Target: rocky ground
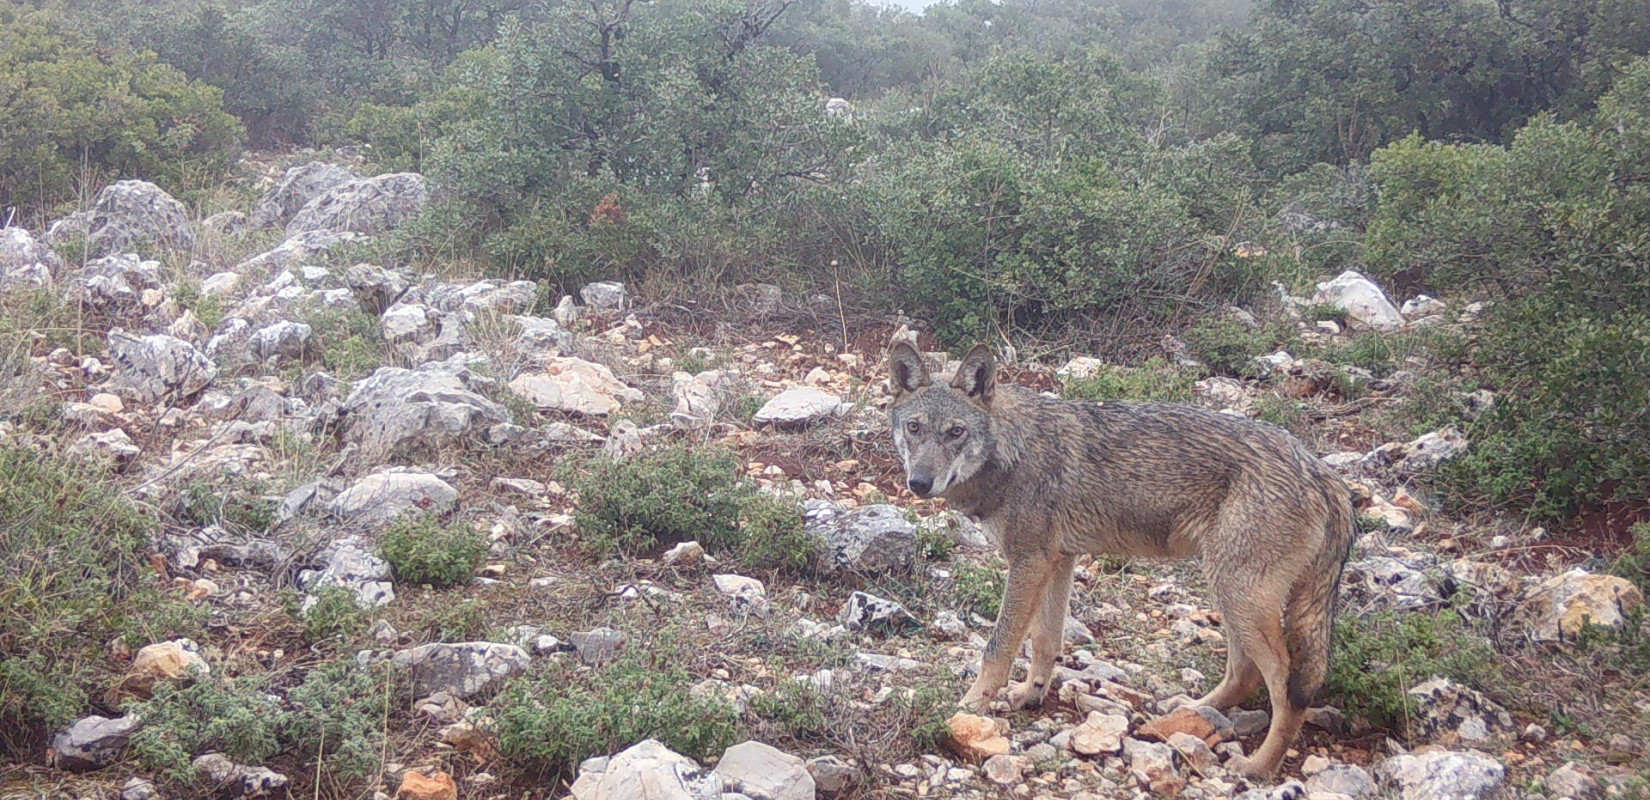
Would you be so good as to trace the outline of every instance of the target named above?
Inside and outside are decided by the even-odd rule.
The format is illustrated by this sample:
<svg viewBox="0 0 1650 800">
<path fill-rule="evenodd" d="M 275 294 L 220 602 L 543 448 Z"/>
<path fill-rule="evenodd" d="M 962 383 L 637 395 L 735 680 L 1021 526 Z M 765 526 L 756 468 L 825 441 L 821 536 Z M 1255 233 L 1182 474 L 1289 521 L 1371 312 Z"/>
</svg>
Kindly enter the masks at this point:
<svg viewBox="0 0 1650 800">
<path fill-rule="evenodd" d="M 249 207 L 200 219 L 147 182 L 114 183 L 85 211 L 39 232 L 0 231 L 0 285 L 11 313 L 0 432 L 5 447 L 94 461 L 113 487 L 154 514 L 147 547 L 157 580 L 204 619 L 193 637 L 110 643 L 99 669 L 108 674 L 76 722 L 38 737 L 6 737 L 16 762 L 0 766 L 0 797 L 190 797 L 195 796 L 678 798 L 936 797 L 1435 798 L 1643 796 L 1650 703 L 1642 663 L 1643 595 L 1625 579 L 1595 572 L 1587 543 L 1506 518 L 1451 519 L 1429 508 L 1421 477 L 1472 445 L 1454 428 L 1397 437 L 1388 416 L 1406 401 L 1404 374 L 1375 375 L 1281 352 L 1260 354 L 1251 377 L 1185 378 L 1187 402 L 1289 424 L 1354 485 L 1364 521 L 1344 584 L 1344 615 L 1364 645 L 1420 620 L 1457 619 L 1418 638 L 1483 637 L 1485 656 L 1456 672 L 1494 675 L 1477 685 L 1371 658 L 1317 709 L 1277 785 L 1250 785 L 1221 766 L 1259 743 L 1268 722 L 1261 698 L 1230 716 L 1184 705 L 1219 678 L 1225 644 L 1194 565 L 1083 561 L 1058 684 L 1042 710 L 951 716 L 990 627 L 999 563 L 973 524 L 906 493 L 883 423 L 882 349 L 907 320 L 852 315 L 832 298 L 789 297 L 776 286 L 744 286 L 716 304 L 664 302 L 607 282 L 554 298 L 532 282 L 485 279 L 452 264 L 400 269 L 374 264 L 369 246 L 418 215 L 431 193 L 420 175 L 360 176 L 352 164 L 315 162 L 269 173 Z M 605 558 L 591 553 L 575 486 L 592 465 L 678 444 L 730 450 L 761 491 L 795 498 L 820 555 L 804 570 L 750 564 L 724 546 L 688 540 Z M 239 763 L 220 751 L 182 752 L 193 774 L 158 774 L 131 741 L 170 722 L 130 710 L 167 687 L 257 677 L 268 714 L 316 715 L 298 688 L 328 670 L 395 672 L 363 769 L 338 773 L 291 733 L 259 763 Z M 622 742 L 562 771 L 520 746 L 522 705 L 602 686 L 621 669 L 691 687 L 679 695 L 623 695 L 556 732 L 594 729 L 692 697 L 729 711 L 726 732 L 695 761 L 655 739 Z M 1368 280 L 1351 272 L 1324 283 L 1312 300 L 1282 297 L 1276 316 L 1327 304 L 1345 312 L 1342 322 L 1303 320 L 1301 336 L 1322 346 L 1425 329 L 1471 330 L 1474 307 L 1418 297 L 1398 308 Z M 393 570 L 382 539 L 414 516 L 477 536 L 485 552 L 452 588 L 426 586 Z M 1009 365 L 1004 379 L 1054 393 L 1104 380 L 1154 396 L 1160 376 L 1081 357 Z M 1396 720 L 1350 690 L 1357 674 L 1400 677 Z M 1194 374 L 1170 340 L 1163 383 Z M 362 620 L 354 632 L 316 631 L 327 613 Z M 1495 401 L 1482 393 L 1460 399 L 1468 413 Z"/>
</svg>

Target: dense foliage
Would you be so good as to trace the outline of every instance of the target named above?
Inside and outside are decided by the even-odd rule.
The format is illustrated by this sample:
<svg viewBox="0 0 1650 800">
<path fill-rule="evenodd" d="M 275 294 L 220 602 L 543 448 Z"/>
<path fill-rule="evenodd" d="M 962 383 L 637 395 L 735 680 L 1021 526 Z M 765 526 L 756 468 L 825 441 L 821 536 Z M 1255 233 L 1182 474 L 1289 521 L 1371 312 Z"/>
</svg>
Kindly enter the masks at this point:
<svg viewBox="0 0 1650 800">
<path fill-rule="evenodd" d="M 173 190 L 196 189 L 218 179 L 242 142 L 242 125 L 223 110 L 223 90 L 189 78 L 174 66 L 158 61 L 152 54 L 134 49 L 101 47 L 59 14 L 0 1 L 0 220 L 6 207 L 48 208 L 70 197 L 78 188 L 95 192 L 106 178 L 143 177 Z"/>
<path fill-rule="evenodd" d="M 1478 446 L 1448 480 L 1457 501 L 1509 503 L 1554 516 L 1636 494 L 1650 470 L 1645 174 L 1650 21 L 1638 0 L 1359 0 L 1052 0 L 946 0 L 917 14 L 846 0 L 369 0 L 175 0 L 22 4 L 9 0 L 0 18 L 0 200 L 40 219 L 98 175 L 137 174 L 178 190 L 220 169 L 241 143 L 366 144 L 379 168 L 422 170 L 446 190 L 422 221 L 379 246 L 389 258 L 480 258 L 497 270 L 569 287 L 600 276 L 689 291 L 756 280 L 897 308 L 929 320 L 944 339 L 1079 333 L 1113 354 L 1147 355 L 1165 332 L 1180 332 L 1221 371 L 1243 375 L 1262 336 L 1208 322 L 1220 305 L 1266 303 L 1275 281 L 1297 292 L 1348 267 L 1370 271 L 1403 298 L 1420 291 L 1491 304 L 1463 374 L 1501 397 L 1493 413 L 1465 423 Z"/>
</svg>

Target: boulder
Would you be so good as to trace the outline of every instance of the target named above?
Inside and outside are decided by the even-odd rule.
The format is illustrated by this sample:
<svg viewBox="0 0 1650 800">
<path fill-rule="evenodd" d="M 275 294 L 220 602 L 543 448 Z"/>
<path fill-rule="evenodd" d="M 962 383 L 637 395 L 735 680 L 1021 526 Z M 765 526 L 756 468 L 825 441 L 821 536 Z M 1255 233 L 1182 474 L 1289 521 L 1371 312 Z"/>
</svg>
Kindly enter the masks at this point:
<svg viewBox="0 0 1650 800">
<path fill-rule="evenodd" d="M 284 795 L 289 782 L 287 776 L 262 767 L 236 764 L 222 753 L 208 753 L 193 760 L 192 766 L 199 777 L 208 796 L 223 798 L 256 798 Z"/>
<path fill-rule="evenodd" d="M 366 235 L 375 235 L 395 229 L 417 217 L 428 203 L 431 191 L 428 181 L 417 173 L 392 173 L 364 179 L 349 180 L 310 200 L 293 217 L 285 228 L 289 237 L 317 231 L 349 232 Z"/>
<path fill-rule="evenodd" d="M 1532 639 L 1543 642 L 1571 641 L 1588 625 L 1619 630 L 1627 624 L 1631 613 L 1645 606 L 1644 594 L 1631 582 L 1616 576 L 1590 573 L 1580 568 L 1576 568 L 1544 581 L 1529 592 L 1518 609 L 1518 615 L 1527 628 Z"/>
<path fill-rule="evenodd" d="M 621 382 L 607 366 L 572 357 L 556 357 L 547 360 L 543 373 L 522 374 L 508 384 L 510 389 L 541 409 L 596 416 L 604 416 L 618 410 L 622 403 L 641 401 L 645 395 Z"/>
<path fill-rule="evenodd" d="M 357 444 L 367 458 L 382 459 L 413 445 L 431 445 L 479 434 L 496 425 L 511 422 L 507 409 L 475 391 L 489 383 L 455 358 L 447 362 L 423 365 L 416 370 L 384 367 L 356 385 L 342 406 L 344 442 Z"/>
<path fill-rule="evenodd" d="M 358 175 L 346 166 L 313 161 L 306 164 L 289 168 L 278 185 L 265 192 L 256 202 L 246 223 L 254 230 L 269 228 L 284 228 L 298 212 L 309 203 L 348 182 L 359 179 Z"/>
<path fill-rule="evenodd" d="M 724 800 L 724 781 L 716 771 L 705 769 L 691 759 L 674 752 L 655 739 L 647 739 L 606 760 L 594 759 L 581 765 L 579 776 L 571 788 L 573 800 Z"/>
<path fill-rule="evenodd" d="M 448 773 L 439 771 L 429 776 L 414 770 L 407 770 L 403 775 L 394 800 L 458 800 L 457 785 Z"/>
<path fill-rule="evenodd" d="M 713 581 L 718 591 L 730 599 L 735 610 L 759 616 L 767 616 L 770 610 L 765 588 L 762 582 L 754 578 L 733 574 L 713 575 Z"/>
<path fill-rule="evenodd" d="M 117 329 L 108 333 L 107 346 L 116 371 L 115 384 L 128 395 L 142 402 L 180 402 L 195 395 L 212 383 L 217 374 L 217 367 L 208 357 L 191 344 L 167 335 L 131 336 Z"/>
<path fill-rule="evenodd" d="M 1130 724 L 1129 718 L 1125 716 L 1091 711 L 1084 722 L 1072 730 L 1067 745 L 1073 752 L 1083 756 L 1115 755 L 1121 752 L 1123 739 L 1127 737 Z"/>
<path fill-rule="evenodd" d="M 918 547 L 915 525 L 908 520 L 901 509 L 893 505 L 881 504 L 845 511 L 833 505 L 809 503 L 805 511 L 807 531 L 824 542 L 829 563 L 833 568 L 859 572 L 883 572 L 909 569 L 914 562 Z"/>
<path fill-rule="evenodd" d="M 1567 762 L 1547 776 L 1543 783 L 1549 797 L 1556 798 L 1571 798 L 1571 800 L 1603 800 L 1605 793 L 1598 782 L 1587 768 L 1574 762 Z"/>
<path fill-rule="evenodd" d="M 162 279 L 159 262 L 140 259 L 134 254 L 118 254 L 92 260 L 75 272 L 68 293 L 71 300 L 107 314 L 116 315 L 139 315 L 145 307 L 144 297 L 153 298 L 162 285 Z"/>
<path fill-rule="evenodd" d="M 458 491 L 435 475 L 416 472 L 380 472 L 363 478 L 333 499 L 330 509 L 334 515 L 349 523 L 373 529 L 382 528 L 405 514 L 445 514 L 457 505 Z"/>
<path fill-rule="evenodd" d="M 625 285 L 619 282 L 603 281 L 588 284 L 581 288 L 580 295 L 587 306 L 602 312 L 622 312 L 629 304 L 629 299 Z"/>
<path fill-rule="evenodd" d="M 838 622 L 852 630 L 880 630 L 889 631 L 910 630 L 920 628 L 922 624 L 899 603 L 856 590 L 841 609 L 837 617 Z"/>
<path fill-rule="evenodd" d="M 247 352 L 253 360 L 263 363 L 279 360 L 291 361 L 303 359 L 311 350 L 313 331 L 311 325 L 287 321 L 281 321 L 263 328 L 253 333 L 248 341 Z"/>
<path fill-rule="evenodd" d="M 132 714 L 111 719 L 94 715 L 80 719 L 53 737 L 49 759 L 56 768 L 72 772 L 85 772 L 100 769 L 116 762 L 126 747 L 132 735 L 142 728 L 142 722 Z"/>
<path fill-rule="evenodd" d="M 1505 781 L 1505 768 L 1492 757 L 1474 750 L 1458 751 L 1439 750 L 1422 753 L 1398 755 L 1379 762 L 1372 770 L 1381 787 L 1390 792 L 1399 800 L 1479 800 L 1492 797 Z"/>
<path fill-rule="evenodd" d="M 98 193 L 90 209 L 56 221 L 50 227 L 45 238 L 55 247 L 75 237 L 84 236 L 86 257 L 93 258 L 118 253 L 164 250 L 189 250 L 194 245 L 194 236 L 185 206 L 154 184 L 139 180 L 123 180 L 107 186 Z"/>
<path fill-rule="evenodd" d="M 1376 797 L 1380 791 L 1373 777 L 1362 767 L 1350 764 L 1333 764 L 1306 777 L 1305 788 L 1310 793 L 1334 793 L 1358 800 Z"/>
<path fill-rule="evenodd" d="M 707 370 L 694 375 L 683 372 L 675 372 L 672 377 L 672 393 L 676 400 L 676 406 L 670 416 L 672 423 L 682 430 L 700 430 L 710 425 L 729 403 L 742 393 L 743 381 L 737 372 L 729 370 Z"/>
<path fill-rule="evenodd" d="M 783 428 L 803 427 L 844 414 L 852 409 L 853 404 L 843 402 L 835 395 L 814 388 L 797 388 L 784 391 L 768 401 L 757 411 L 752 420 L 754 425 L 771 425 Z"/>
<path fill-rule="evenodd" d="M 234 271 L 243 275 L 275 272 L 292 268 L 317 259 L 340 245 L 361 241 L 364 237 L 356 233 L 345 231 L 317 230 L 290 236 L 277 247 L 253 257 L 237 265 Z"/>
<path fill-rule="evenodd" d="M 355 592 L 357 605 L 363 608 L 376 608 L 393 600 L 392 569 L 388 563 L 371 552 L 361 540 L 355 537 L 346 537 L 332 543 L 315 558 L 321 569 L 302 570 L 298 576 L 298 585 L 310 594 L 301 607 L 301 612 L 306 614 L 315 601 L 314 593 L 327 588 L 342 588 Z"/>
<path fill-rule="evenodd" d="M 734 789 L 755 798 L 770 800 L 814 800 L 816 792 L 815 782 L 802 759 L 757 741 L 748 741 L 726 749 L 714 771 L 731 784 Z"/>
<path fill-rule="evenodd" d="M 1348 593 L 1363 603 L 1385 609 L 1410 611 L 1439 607 L 1445 599 L 1436 581 L 1421 570 L 1397 558 L 1386 556 L 1371 556 L 1347 564 L 1344 572 Z"/>
<path fill-rule="evenodd" d="M 421 696 L 444 692 L 456 697 L 465 698 L 498 690 L 508 679 L 526 671 L 532 661 L 529 654 L 518 645 L 484 642 L 469 642 L 454 644 L 438 643 L 428 644 L 397 652 L 393 658 L 394 664 L 410 668 L 414 694 Z"/>
<path fill-rule="evenodd" d="M 1384 332 L 1397 331 L 1404 323 L 1404 318 L 1379 286 L 1357 271 L 1347 270 L 1332 281 L 1318 284 L 1313 303 L 1331 305 L 1346 312 L 1348 322 L 1352 327 Z"/>
<path fill-rule="evenodd" d="M 1009 727 L 1006 720 L 985 717 L 964 713 L 956 713 L 947 720 L 948 737 L 946 743 L 951 750 L 966 760 L 980 762 L 995 756 L 1010 753 L 1013 745 L 1007 737 Z"/>
<path fill-rule="evenodd" d="M 1454 683 L 1446 678 L 1434 677 L 1408 690 L 1407 695 L 1415 711 L 1409 720 L 1410 733 L 1447 747 L 1464 745 L 1478 747 L 1514 740 L 1519 731 L 1508 712 L 1477 691 Z"/>
<path fill-rule="evenodd" d="M 48 285 L 63 268 L 62 260 L 45 243 L 38 241 L 25 229 L 18 227 L 0 228 L 0 289 L 21 285 L 40 286 Z"/>
<path fill-rule="evenodd" d="M 627 640 L 621 632 L 610 628 L 600 627 L 588 631 L 575 633 L 569 636 L 569 640 L 576 652 L 585 663 L 593 666 L 608 663 L 617 657 Z"/>
</svg>

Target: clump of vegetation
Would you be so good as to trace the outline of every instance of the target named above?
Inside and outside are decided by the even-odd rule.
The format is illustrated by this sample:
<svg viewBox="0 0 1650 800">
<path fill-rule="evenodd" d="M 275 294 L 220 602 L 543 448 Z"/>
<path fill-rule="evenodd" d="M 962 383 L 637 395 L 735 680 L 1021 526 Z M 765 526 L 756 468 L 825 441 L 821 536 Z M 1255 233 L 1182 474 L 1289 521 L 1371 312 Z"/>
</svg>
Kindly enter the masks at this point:
<svg viewBox="0 0 1650 800">
<path fill-rule="evenodd" d="M 345 381 L 358 379 L 371 373 L 384 363 L 383 341 L 377 320 L 358 309 L 341 310 L 329 308 L 319 308 L 307 315 L 305 322 L 311 326 L 316 340 L 322 343 L 321 362 L 332 376 Z"/>
<path fill-rule="evenodd" d="M 738 525 L 740 501 L 753 490 L 740 479 L 738 459 L 725 450 L 673 446 L 642 452 L 626 460 L 594 459 L 583 465 L 583 476 L 574 484 L 579 497 L 574 519 L 586 549 L 595 554 L 639 551 L 692 539 L 712 548 L 729 548 L 740 541 Z"/>
<path fill-rule="evenodd" d="M 954 573 L 954 591 L 960 609 L 993 619 L 997 616 L 1006 586 L 1006 578 L 1000 564 L 981 566 L 968 561 L 958 561 Z"/>
<path fill-rule="evenodd" d="M 126 711 L 142 718 L 146 725 L 131 737 L 132 750 L 139 764 L 173 784 L 189 784 L 194 778 L 191 759 L 207 752 L 220 752 L 238 764 L 260 764 L 283 749 L 278 736 L 288 720 L 288 712 L 266 693 L 266 683 L 258 677 L 226 678 L 209 675 L 186 685 L 159 684 L 150 700 L 128 704 Z"/>
<path fill-rule="evenodd" d="M 1610 573 L 1631 581 L 1646 593 L 1650 593 L 1650 523 L 1639 523 L 1632 526 L 1629 530 L 1631 541 L 1610 566 Z"/>
<path fill-rule="evenodd" d="M 707 763 L 739 739 L 741 731 L 737 711 L 720 699 L 694 696 L 689 690 L 696 680 L 665 654 L 671 651 L 661 643 L 658 651 L 637 650 L 600 669 L 590 670 L 565 659 L 548 663 L 538 674 L 514 681 L 493 704 L 500 751 L 522 768 L 547 774 L 567 775 L 585 758 L 610 754 L 646 738 L 655 738 L 677 752 Z"/>
<path fill-rule="evenodd" d="M 396 579 L 411 584 L 421 584 L 444 588 L 468 582 L 489 550 L 486 538 L 465 523 L 444 524 L 432 516 L 420 515 L 398 519 L 380 534 L 378 543 L 381 556 L 392 566 Z"/>
<path fill-rule="evenodd" d="M 155 522 L 101 478 L 71 460 L 10 445 L 0 447 L 0 550 L 9 555 L 0 566 L 0 728 L 25 735 L 0 737 L 0 747 L 29 747 L 47 727 L 65 724 L 88 707 L 88 689 L 112 678 L 104 649 L 111 639 L 122 638 L 135 647 L 165 638 L 201 635 L 203 615 L 177 593 L 161 589 L 145 558 L 148 552 L 147 534 Z"/>
<path fill-rule="evenodd" d="M 1201 322 L 1185 331 L 1183 337 L 1192 356 L 1205 364 L 1216 374 L 1239 377 L 1259 377 L 1263 372 L 1263 367 L 1255 358 L 1295 345 L 1296 337 L 1294 329 L 1285 323 L 1278 322 L 1252 327 L 1233 317 L 1223 315 Z"/>
<path fill-rule="evenodd" d="M 90 178 L 94 187 L 103 176 L 142 176 L 174 191 L 197 187 L 220 175 L 238 153 L 244 135 L 239 121 L 223 111 L 223 90 L 195 81 L 143 48 L 104 46 L 85 34 L 79 23 L 54 10 L 0 2 L 0 84 L 16 88 L 0 97 L 0 118 L 8 121 L 0 130 L 0 207 L 20 206 L 46 209 L 73 196 L 78 178 Z"/>
<path fill-rule="evenodd" d="M 293 593 L 287 598 L 286 607 L 287 613 L 298 621 L 305 640 L 313 645 L 335 641 L 342 649 L 357 641 L 367 632 L 370 622 L 368 612 L 360 607 L 354 591 L 346 587 L 330 586 L 314 591 L 315 600 L 307 610 L 302 609 L 300 595 Z"/>
<path fill-rule="evenodd" d="M 778 727 L 787 736 L 799 739 L 807 739 L 817 737 L 826 731 L 830 723 L 829 708 L 830 701 L 819 687 L 809 681 L 795 681 L 784 684 L 772 692 L 763 693 L 751 699 L 750 710 L 753 715 L 767 723 Z"/>
<path fill-rule="evenodd" d="M 816 568 L 822 555 L 823 544 L 820 538 L 806 530 L 800 508 L 795 500 L 757 492 L 741 500 L 739 506 L 740 533 L 744 540 L 739 547 L 741 565 L 753 568 L 771 568 L 794 573 L 806 573 Z"/>
<path fill-rule="evenodd" d="M 323 758 L 327 772 L 340 777 L 366 778 L 379 767 L 384 745 L 383 736 L 394 696 L 391 675 L 384 669 L 361 667 L 350 661 L 335 661 L 318 666 L 306 674 L 302 683 L 288 691 L 286 699 L 292 711 L 283 717 L 280 737 L 289 747 L 310 758 Z"/>
<path fill-rule="evenodd" d="M 794 502 L 762 494 L 753 482 L 739 475 L 737 459 L 727 450 L 676 445 L 644 452 L 622 461 L 599 459 L 588 462 L 574 484 L 579 496 L 574 518 L 586 550 L 594 555 L 641 552 L 692 539 L 719 553 L 736 556 L 745 566 L 805 571 L 817 562 L 821 546 L 803 528 L 800 510 Z"/>
<path fill-rule="evenodd" d="M 1496 685 L 1495 653 L 1488 642 L 1474 632 L 1464 617 L 1455 610 L 1445 610 L 1435 615 L 1379 612 L 1361 616 L 1346 614 L 1337 619 L 1328 691 L 1334 702 L 1349 713 L 1363 717 L 1375 725 L 1399 730 L 1411 712 L 1407 691 L 1415 685 L 1435 676 L 1448 678 L 1469 687 L 1487 691 Z"/>
<path fill-rule="evenodd" d="M 206 480 L 197 480 L 190 483 L 176 499 L 174 514 L 180 522 L 197 526 L 224 525 L 250 532 L 264 532 L 276 522 L 276 502 L 260 494 L 261 485 L 240 483 L 216 483 Z"/>
<path fill-rule="evenodd" d="M 1153 357 L 1136 368 L 1107 364 L 1089 377 L 1069 379 L 1062 388 L 1061 394 L 1065 399 L 1094 401 L 1119 400 L 1163 402 L 1186 402 L 1194 397 L 1197 377 L 1192 371 L 1175 366 L 1160 357 Z"/>
</svg>

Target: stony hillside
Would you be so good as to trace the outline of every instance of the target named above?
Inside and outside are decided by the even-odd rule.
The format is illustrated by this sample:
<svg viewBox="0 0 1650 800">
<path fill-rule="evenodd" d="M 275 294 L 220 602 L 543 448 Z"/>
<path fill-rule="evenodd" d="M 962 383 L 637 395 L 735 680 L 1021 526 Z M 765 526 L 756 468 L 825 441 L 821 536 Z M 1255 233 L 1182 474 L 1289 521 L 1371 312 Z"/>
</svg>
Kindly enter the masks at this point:
<svg viewBox="0 0 1650 800">
<path fill-rule="evenodd" d="M 1474 445 L 1454 428 L 1414 430 L 1412 408 L 1442 402 L 1470 414 L 1494 406 L 1494 394 L 1438 391 L 1485 298 L 1392 298 L 1357 272 L 1324 276 L 1316 296 L 1223 312 L 1220 342 L 1165 340 L 1161 356 L 1127 368 L 1053 347 L 1017 355 L 1003 379 L 1075 399 L 1184 401 L 1289 427 L 1353 486 L 1363 517 L 1346 575 L 1334 676 L 1277 785 L 1251 786 L 1221 765 L 1258 745 L 1268 721 L 1263 709 L 1225 715 L 1186 704 L 1219 677 L 1225 644 L 1194 564 L 1136 564 L 1103 556 L 1082 560 L 1057 687 L 1041 710 L 953 715 L 997 610 L 1002 566 L 974 524 L 909 494 L 885 427 L 884 348 L 902 330 L 937 351 L 924 320 L 878 317 L 760 283 L 689 303 L 599 281 L 562 297 L 537 284 L 468 274 L 464 263 L 385 264 L 374 247 L 428 204 L 433 189 L 419 174 L 362 175 L 354 162 L 304 158 L 250 175 L 244 209 L 197 220 L 152 183 L 120 181 L 45 231 L 0 230 L 0 482 L 0 797 L 651 798 L 1318 798 L 1644 797 L 1650 644 L 1640 587 L 1601 568 L 1618 555 L 1594 529 L 1548 530 L 1499 516 L 1449 517 L 1432 507 L 1425 476 Z M 1283 326 L 1303 352 L 1252 350 L 1247 332 Z"/>
</svg>

